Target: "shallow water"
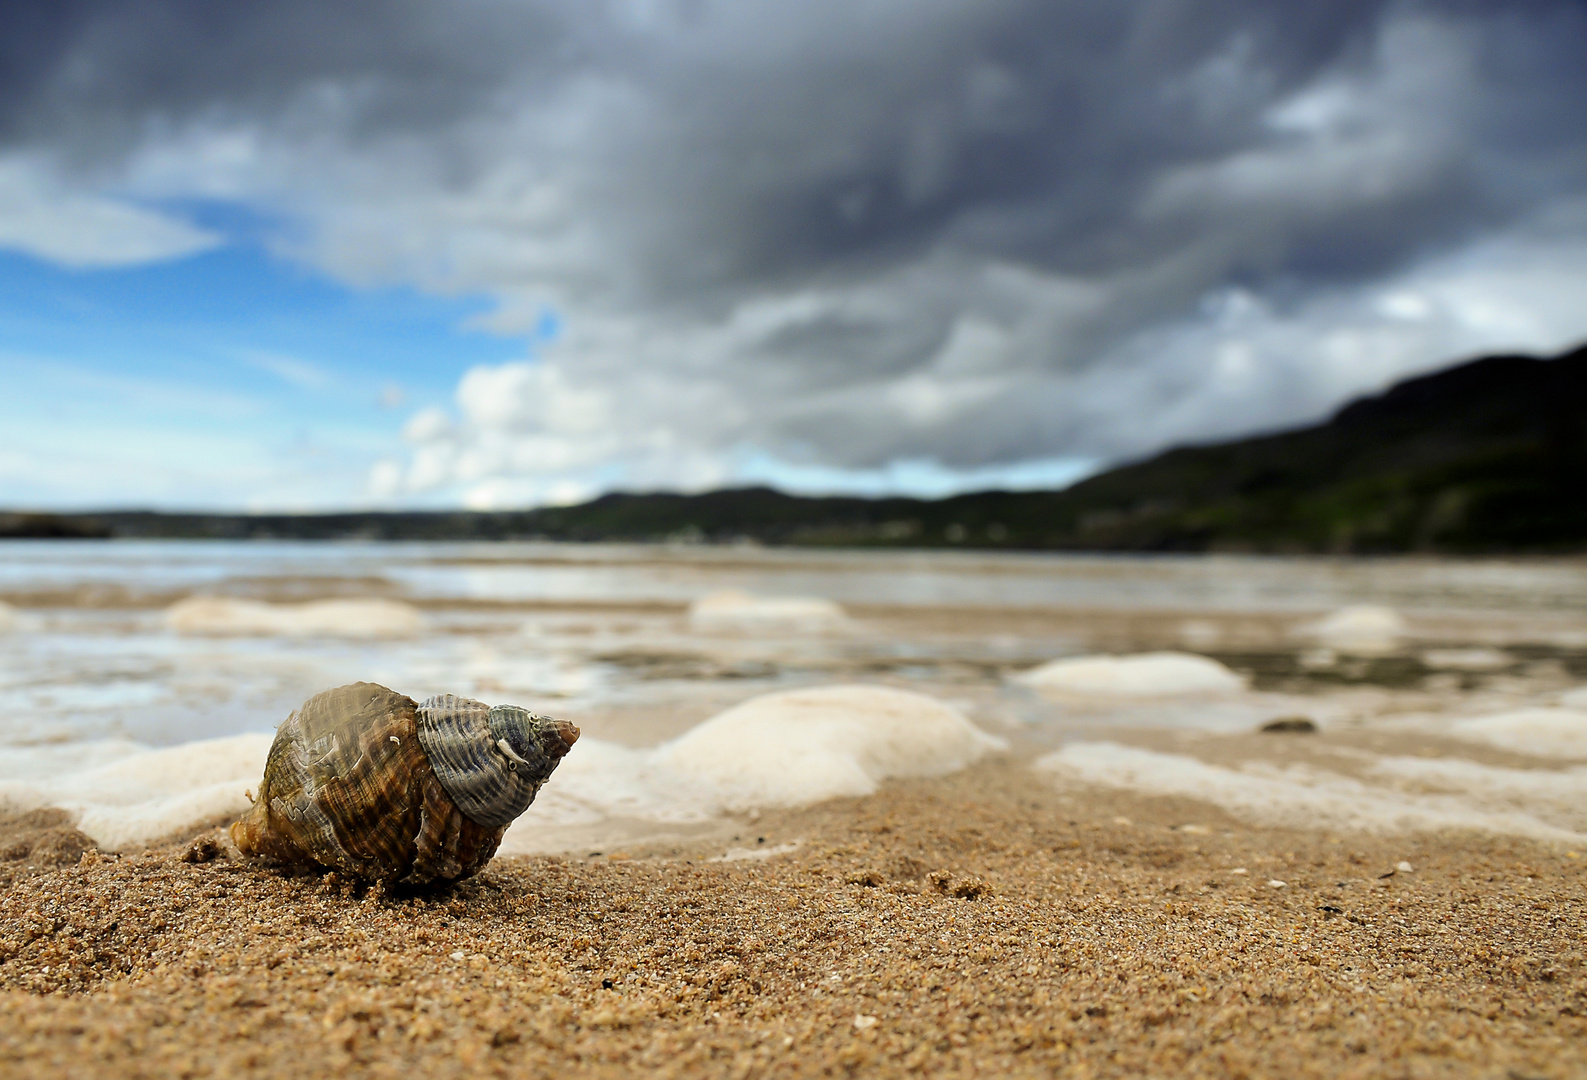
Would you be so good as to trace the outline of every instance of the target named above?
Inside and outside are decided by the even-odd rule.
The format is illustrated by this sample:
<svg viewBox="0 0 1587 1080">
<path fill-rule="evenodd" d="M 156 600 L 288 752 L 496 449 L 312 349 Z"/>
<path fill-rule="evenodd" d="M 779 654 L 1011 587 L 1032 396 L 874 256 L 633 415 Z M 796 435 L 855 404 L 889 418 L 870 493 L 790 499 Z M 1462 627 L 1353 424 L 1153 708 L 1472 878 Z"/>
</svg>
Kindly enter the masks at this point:
<svg viewBox="0 0 1587 1080">
<path fill-rule="evenodd" d="M 543 845 L 599 843 L 653 823 L 711 819 L 712 798 L 689 799 L 643 755 L 728 707 L 766 692 L 833 683 L 881 683 L 938 697 L 1033 759 L 1049 753 L 1055 784 L 1097 782 L 1181 791 L 1237 815 L 1286 819 L 1339 805 L 1338 828 L 1488 828 L 1570 841 L 1587 828 L 1574 807 L 1587 805 L 1587 735 L 1578 743 L 1568 707 L 1548 755 L 1460 735 L 1463 720 L 1525 708 L 1552 707 L 1587 680 L 1587 564 L 1577 559 L 1496 561 L 1018 555 L 618 545 L 0 542 L 0 598 L 16 609 L 0 639 L 0 799 L 88 806 L 96 769 L 146 748 L 177 748 L 208 739 L 268 732 L 312 692 L 354 680 L 380 681 L 415 697 L 450 691 L 567 716 L 586 731 L 558 797 L 554 778 L 538 814 Z M 1164 692 L 1152 698 L 1053 695 L 1013 677 L 1057 656 L 1166 649 L 1210 655 L 1245 675 L 1248 689 L 1222 694 Z M 385 597 L 417 608 L 421 629 L 389 638 L 281 630 L 235 634 L 180 632 L 165 617 L 169 606 L 194 594 L 291 604 L 335 598 Z M 829 626 L 689 620 L 689 602 L 723 590 L 837 601 L 848 617 Z M 1356 603 L 1389 606 L 1405 619 L 1405 636 L 1365 656 L 1328 648 L 1309 631 L 1327 612 Z M 255 765 L 240 748 L 236 775 L 169 780 L 189 815 L 237 799 Z M 1265 720 L 1304 714 L 1323 728 L 1318 737 L 1248 737 Z M 1402 764 L 1423 759 L 1446 763 L 1442 771 Z M 192 795 L 208 781 L 219 804 Z M 1528 769 L 1544 783 L 1517 782 Z"/>
</svg>

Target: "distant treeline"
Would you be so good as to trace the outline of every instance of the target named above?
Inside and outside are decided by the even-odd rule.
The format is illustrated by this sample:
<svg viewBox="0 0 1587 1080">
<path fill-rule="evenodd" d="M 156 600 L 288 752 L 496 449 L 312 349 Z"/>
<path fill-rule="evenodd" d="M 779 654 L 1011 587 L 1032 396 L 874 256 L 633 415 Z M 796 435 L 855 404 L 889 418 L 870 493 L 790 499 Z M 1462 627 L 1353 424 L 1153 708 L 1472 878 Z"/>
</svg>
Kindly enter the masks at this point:
<svg viewBox="0 0 1587 1080">
<path fill-rule="evenodd" d="M 1486 358 L 1398 384 L 1382 395 L 1354 401 L 1323 424 L 1262 437 L 1170 450 L 1147 461 L 1116 468 L 1058 492 L 979 492 L 940 500 L 796 497 L 763 487 L 698 494 L 611 494 L 578 506 L 497 512 L 426 512 L 254 515 L 117 512 L 74 515 L 0 514 L 0 536 L 230 539 L 506 540 L 755 542 L 806 546 L 965 547 L 1033 550 L 1478 553 L 1587 551 L 1587 352 L 1587 346 L 1550 361 L 1516 355 Z"/>
</svg>

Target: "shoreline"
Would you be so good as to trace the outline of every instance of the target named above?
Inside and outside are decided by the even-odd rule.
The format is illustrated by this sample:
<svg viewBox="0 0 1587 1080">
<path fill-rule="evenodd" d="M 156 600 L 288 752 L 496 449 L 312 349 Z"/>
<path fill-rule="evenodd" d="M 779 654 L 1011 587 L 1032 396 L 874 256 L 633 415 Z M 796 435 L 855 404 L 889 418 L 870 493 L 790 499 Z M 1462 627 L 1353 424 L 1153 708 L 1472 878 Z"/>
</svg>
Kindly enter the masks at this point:
<svg viewBox="0 0 1587 1080">
<path fill-rule="evenodd" d="M 53 834 L 65 865 L 24 871 L 0 896 L 0 1052 L 7 1075 L 120 1074 L 239 1076 L 290 1070 L 299 1075 L 630 1075 L 639 1070 L 685 1075 L 942 1075 L 1587 1076 L 1587 859 L 1561 846 L 1473 833 L 1369 834 L 1250 826 L 1205 803 L 1069 784 L 998 759 L 942 779 L 889 783 L 872 796 L 765 814 L 731 834 L 583 857 L 511 857 L 443 894 L 389 895 L 323 874 L 291 874 L 226 857 L 183 863 L 183 843 L 120 858 L 88 852 L 72 863 L 66 833 Z M 775 855 L 712 862 L 730 849 Z"/>
</svg>

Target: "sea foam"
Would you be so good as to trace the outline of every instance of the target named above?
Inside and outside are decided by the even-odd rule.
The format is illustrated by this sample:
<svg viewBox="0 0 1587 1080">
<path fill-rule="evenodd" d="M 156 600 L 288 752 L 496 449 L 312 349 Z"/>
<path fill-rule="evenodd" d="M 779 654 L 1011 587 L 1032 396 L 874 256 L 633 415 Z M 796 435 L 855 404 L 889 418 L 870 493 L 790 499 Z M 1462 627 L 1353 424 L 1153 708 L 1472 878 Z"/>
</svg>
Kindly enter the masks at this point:
<svg viewBox="0 0 1587 1080">
<path fill-rule="evenodd" d="M 1428 668 L 1479 672 L 1499 670 L 1508 666 L 1512 662 L 1509 655 L 1499 650 L 1486 647 L 1452 648 L 1426 650 L 1422 655 L 1422 661 Z"/>
<path fill-rule="evenodd" d="M 1547 813 L 1552 823 L 1587 830 L 1587 765 L 1557 770 L 1512 768 L 1489 765 L 1458 758 L 1432 758 L 1395 756 L 1382 758 L 1370 765 L 1370 774 L 1386 779 L 1402 790 L 1418 794 L 1459 794 L 1467 801 L 1486 809 Z"/>
<path fill-rule="evenodd" d="M 775 631 L 829 632 L 847 627 L 849 621 L 842 607 L 833 601 L 817 597 L 779 596 L 760 596 L 737 590 L 725 590 L 709 594 L 694 601 L 689 608 L 689 622 L 693 629 L 706 632 Z"/>
<path fill-rule="evenodd" d="M 1404 618 L 1395 610 L 1379 605 L 1354 605 L 1339 609 L 1319 621 L 1300 627 L 1300 633 L 1326 647 L 1349 654 L 1365 656 L 1380 655 L 1396 651 L 1407 637 L 1408 629 Z"/>
<path fill-rule="evenodd" d="M 1558 703 L 1563 706 L 1576 709 L 1587 710 L 1587 685 L 1569 691 L 1561 695 Z"/>
<path fill-rule="evenodd" d="M 751 699 L 654 748 L 638 749 L 582 738 L 504 841 L 503 853 L 554 849 L 558 827 L 595 825 L 617 817 L 663 823 L 703 822 L 735 809 L 808 805 L 835 797 L 868 795 L 885 779 L 942 775 L 964 767 L 1006 744 L 978 730 L 959 710 L 925 695 L 878 686 L 854 685 L 792 690 Z M 15 813 L 47 806 L 68 810 L 81 830 L 107 851 L 135 848 L 241 815 L 249 805 L 246 791 L 257 791 L 273 734 L 247 734 L 156 749 L 118 741 L 10 749 L 0 756 L 0 811 Z"/>
<path fill-rule="evenodd" d="M 661 767 L 712 789 L 720 805 L 735 809 L 759 806 L 799 806 L 837 797 L 869 795 L 883 779 L 937 776 L 957 771 L 1007 744 L 978 730 L 961 712 L 938 700 L 918 693 L 873 685 L 838 685 L 786 691 L 758 697 L 727 710 L 656 750 L 655 763 Z"/>
<path fill-rule="evenodd" d="M 559 827 L 594 825 L 617 817 L 661 824 L 698 823 L 731 811 L 808 805 L 834 798 L 870 795 L 883 780 L 944 775 L 962 769 L 990 753 L 1006 750 L 1006 742 L 983 732 L 951 705 L 919 693 L 871 685 L 833 685 L 772 693 L 750 699 L 651 749 L 632 749 L 582 738 L 524 816 L 510 829 L 500 850 L 507 853 L 552 850 Z"/>
<path fill-rule="evenodd" d="M 1448 734 L 1462 739 L 1480 742 L 1503 749 L 1541 757 L 1587 758 L 1587 710 L 1559 707 L 1540 707 L 1510 711 L 1460 720 L 1449 727 Z"/>
<path fill-rule="evenodd" d="M 1222 664 L 1207 657 L 1177 652 L 1157 652 L 1123 656 L 1085 656 L 1055 660 L 1015 677 L 1018 681 L 1042 691 L 1063 694 L 1106 697 L 1156 697 L 1237 692 L 1245 688 L 1245 679 Z"/>
<path fill-rule="evenodd" d="M 1251 762 L 1237 769 L 1210 764 L 1186 755 L 1168 754 L 1106 742 L 1073 743 L 1039 760 L 1036 767 L 1066 780 L 1132 790 L 1153 795 L 1174 795 L 1206 801 L 1237 817 L 1260 824 L 1307 828 L 1325 825 L 1373 832 L 1459 829 L 1576 843 L 1587 841 L 1587 834 L 1555 824 L 1532 813 L 1514 809 L 1474 807 L 1470 799 L 1451 794 L 1417 793 L 1367 783 L 1352 777 L 1303 765 L 1283 767 Z"/>
<path fill-rule="evenodd" d="M 222 818 L 238 816 L 248 808 L 246 790 L 257 789 L 273 734 L 245 734 L 153 750 L 121 743 L 76 747 L 87 767 L 28 780 L 14 779 L 0 781 L 0 808 L 13 813 L 49 806 L 71 813 L 78 828 L 106 850 L 124 850 L 197 829 Z M 54 764 L 60 765 L 63 747 L 57 747 Z"/>
<path fill-rule="evenodd" d="M 164 614 L 167 628 L 183 634 L 374 638 L 415 635 L 424 628 L 423 615 L 410 604 L 382 598 L 363 598 L 316 601 L 298 604 L 277 604 L 225 597 L 192 596 L 170 606 Z"/>
</svg>

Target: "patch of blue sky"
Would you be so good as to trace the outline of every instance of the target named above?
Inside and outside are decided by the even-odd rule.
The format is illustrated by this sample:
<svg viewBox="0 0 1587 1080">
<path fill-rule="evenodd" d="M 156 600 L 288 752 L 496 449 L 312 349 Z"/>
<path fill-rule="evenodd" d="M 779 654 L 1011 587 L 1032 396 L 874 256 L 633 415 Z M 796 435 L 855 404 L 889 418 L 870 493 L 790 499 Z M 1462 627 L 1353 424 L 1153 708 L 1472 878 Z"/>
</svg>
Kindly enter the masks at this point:
<svg viewBox="0 0 1587 1080">
<path fill-rule="evenodd" d="M 269 389 L 268 376 L 303 390 L 302 383 L 258 358 L 291 357 L 299 370 L 320 369 L 326 382 L 351 390 L 361 385 L 372 405 L 387 382 L 402 385 L 416 397 L 449 397 L 461 374 L 472 365 L 522 359 L 525 343 L 462 327 L 490 307 L 485 299 L 441 299 L 405 289 L 354 289 L 277 259 L 253 245 L 225 247 L 174 262 L 131 268 L 84 271 L 66 270 L 26 256 L 0 253 L 0 345 L 6 352 L 58 357 L 100 370 L 134 371 L 144 375 L 168 372 L 184 379 L 257 391 Z"/>
<path fill-rule="evenodd" d="M 530 343 L 468 328 L 491 306 L 486 298 L 438 298 L 399 288 L 350 288 L 277 258 L 251 239 L 171 262 L 116 269 L 70 270 L 28 256 L 0 252 L 0 410 L 0 505 L 207 507 L 241 509 L 305 509 L 358 504 L 365 499 L 368 470 L 377 459 L 398 451 L 401 423 L 418 407 L 449 404 L 463 372 L 476 365 L 523 359 Z M 239 212 L 194 216 L 204 226 L 246 235 L 259 233 Z M 539 337 L 556 333 L 555 316 L 548 313 Z"/>
<path fill-rule="evenodd" d="M 966 469 L 949 468 L 926 458 L 899 460 L 873 469 L 848 469 L 784 462 L 759 452 L 747 452 L 736 464 L 732 482 L 736 485 L 763 484 L 794 495 L 843 495 L 869 497 L 898 496 L 935 499 L 973 491 L 1000 490 L 1059 490 L 1098 472 L 1102 463 L 1089 458 L 1057 457 Z"/>
</svg>

